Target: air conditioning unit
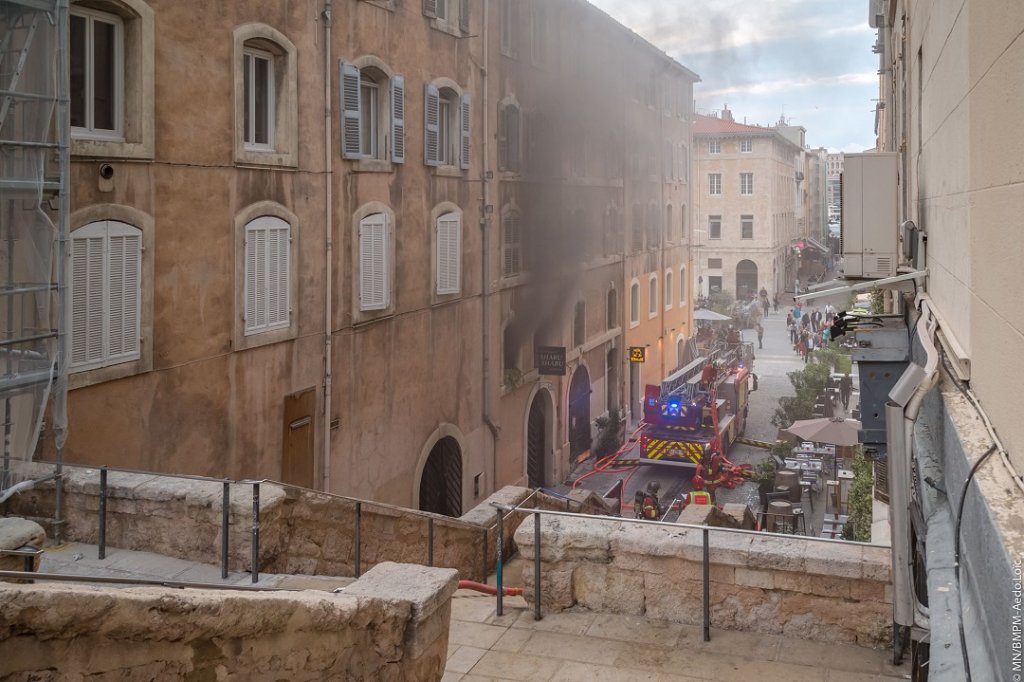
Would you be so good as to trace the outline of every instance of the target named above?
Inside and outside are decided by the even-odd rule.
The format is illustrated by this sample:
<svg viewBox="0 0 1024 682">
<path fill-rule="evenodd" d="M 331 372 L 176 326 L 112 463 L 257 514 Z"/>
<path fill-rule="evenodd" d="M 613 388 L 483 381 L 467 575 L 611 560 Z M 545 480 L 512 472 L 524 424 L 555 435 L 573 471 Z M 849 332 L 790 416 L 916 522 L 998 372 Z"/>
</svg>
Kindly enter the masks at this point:
<svg viewBox="0 0 1024 682">
<path fill-rule="evenodd" d="M 898 263 L 897 241 L 898 237 L 897 208 L 897 153 L 844 154 L 844 165 L 840 180 L 841 226 L 840 237 L 840 250 L 844 260 L 843 275 L 848 278 L 875 279 L 895 276 Z"/>
</svg>

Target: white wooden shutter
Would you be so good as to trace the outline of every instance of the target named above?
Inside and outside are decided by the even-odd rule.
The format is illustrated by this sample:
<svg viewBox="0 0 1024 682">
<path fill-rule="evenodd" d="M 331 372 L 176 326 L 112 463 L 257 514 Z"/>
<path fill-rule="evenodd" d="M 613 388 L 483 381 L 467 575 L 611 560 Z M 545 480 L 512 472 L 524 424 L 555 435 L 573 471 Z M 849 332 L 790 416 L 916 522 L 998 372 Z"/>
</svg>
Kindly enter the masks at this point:
<svg viewBox="0 0 1024 682">
<path fill-rule="evenodd" d="M 287 327 L 289 323 L 289 270 L 290 248 L 290 229 L 288 224 L 273 218 L 273 223 L 267 227 L 267 281 L 266 285 L 267 301 L 266 327 L 269 329 Z"/>
<path fill-rule="evenodd" d="M 382 213 L 376 213 L 361 219 L 359 232 L 360 246 L 360 310 L 377 310 L 386 308 L 389 300 L 389 279 L 387 273 L 387 215 Z"/>
<path fill-rule="evenodd" d="M 244 334 L 251 334 L 290 326 L 290 225 L 280 218 L 269 216 L 262 216 L 247 224 L 245 232 L 245 265 L 243 298 L 244 302 Z"/>
<path fill-rule="evenodd" d="M 395 163 L 405 163 L 405 97 L 404 78 L 400 75 L 394 75 L 391 80 L 391 160 Z"/>
<path fill-rule="evenodd" d="M 424 128 L 424 144 L 425 166 L 440 166 L 439 129 L 439 101 L 440 97 L 438 88 L 428 82 L 425 87 Z"/>
<path fill-rule="evenodd" d="M 438 0 L 423 0 L 422 5 L 422 10 L 424 15 L 431 18 L 436 18 L 437 14 L 437 4 Z"/>
<path fill-rule="evenodd" d="M 460 149 L 460 167 L 463 169 L 469 169 L 470 165 L 471 119 L 470 95 L 466 94 L 461 97 L 460 116 L 461 142 Z"/>
<path fill-rule="evenodd" d="M 246 226 L 245 245 L 245 290 L 244 294 L 245 304 L 245 334 L 254 333 L 262 330 L 266 324 L 266 291 L 265 287 L 266 241 L 266 231 L 253 222 Z"/>
<path fill-rule="evenodd" d="M 107 350 L 105 356 L 107 360 L 125 360 L 139 357 L 141 278 L 141 230 L 122 223 L 108 221 L 107 231 L 108 247 L 108 273 L 107 280 L 109 284 L 107 322 Z"/>
<path fill-rule="evenodd" d="M 360 114 L 361 80 L 360 70 L 353 64 L 348 62 L 342 62 L 341 71 L 342 144 L 342 154 L 345 159 L 357 159 L 362 158 L 361 147 L 361 118 Z"/>
<path fill-rule="evenodd" d="M 106 237 L 106 222 L 102 221 L 77 229 L 72 238 L 72 273 L 71 277 L 72 321 L 72 346 L 71 366 L 82 366 L 102 362 L 103 356 L 105 278 L 104 248 Z"/>
<path fill-rule="evenodd" d="M 461 217 L 455 213 L 450 213 L 440 216 L 437 225 L 437 294 L 456 294 L 460 292 L 461 246 Z"/>
<path fill-rule="evenodd" d="M 519 274 L 522 266 L 520 224 L 518 215 L 507 215 L 503 220 L 503 275 L 512 276 Z"/>
</svg>

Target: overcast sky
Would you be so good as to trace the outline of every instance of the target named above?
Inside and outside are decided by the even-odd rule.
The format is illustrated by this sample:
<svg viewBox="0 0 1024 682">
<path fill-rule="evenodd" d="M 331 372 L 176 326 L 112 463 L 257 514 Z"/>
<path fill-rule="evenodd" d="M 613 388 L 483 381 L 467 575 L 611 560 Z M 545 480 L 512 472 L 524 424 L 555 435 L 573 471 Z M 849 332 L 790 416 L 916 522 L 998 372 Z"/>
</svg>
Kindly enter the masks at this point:
<svg viewBox="0 0 1024 682">
<path fill-rule="evenodd" d="M 806 127 L 806 144 L 835 151 L 862 151 L 875 145 L 873 99 L 878 97 L 878 57 L 870 51 L 876 35 L 868 25 L 868 0 L 589 0 L 702 77 L 694 92 L 698 113 L 710 113 L 727 103 L 737 121 L 765 125 L 775 124 L 783 113 L 790 124 Z"/>
</svg>

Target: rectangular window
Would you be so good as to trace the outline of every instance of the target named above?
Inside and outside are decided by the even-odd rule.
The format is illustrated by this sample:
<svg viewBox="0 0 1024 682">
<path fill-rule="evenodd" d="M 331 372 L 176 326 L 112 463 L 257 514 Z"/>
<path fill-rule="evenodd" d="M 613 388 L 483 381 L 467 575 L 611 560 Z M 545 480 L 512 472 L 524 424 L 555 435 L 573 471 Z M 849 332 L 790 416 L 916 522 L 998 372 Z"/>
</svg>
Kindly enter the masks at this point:
<svg viewBox="0 0 1024 682">
<path fill-rule="evenodd" d="M 708 258 L 708 270 L 715 270 L 722 268 L 722 258 Z"/>
<path fill-rule="evenodd" d="M 248 50 L 244 53 L 243 64 L 244 74 L 243 78 L 244 100 L 244 139 L 247 149 L 273 149 L 273 118 L 274 88 L 273 57 L 268 53 Z"/>
<path fill-rule="evenodd" d="M 71 368 L 86 369 L 106 366 L 140 358 L 140 349 L 142 232 L 133 226 L 113 221 L 99 221 L 75 230 L 72 234 L 70 249 L 71 263 L 69 298 L 71 305 Z"/>
<path fill-rule="evenodd" d="M 658 282 L 656 276 L 652 276 L 649 281 L 649 317 L 656 317 L 658 310 Z"/>
<path fill-rule="evenodd" d="M 451 165 L 452 154 L 449 148 L 451 141 L 452 109 L 451 102 L 444 98 L 440 98 L 438 105 L 439 159 L 440 165 Z"/>
<path fill-rule="evenodd" d="M 630 299 L 630 320 L 631 326 L 637 326 L 639 323 L 639 283 L 634 282 L 631 286 Z"/>
<path fill-rule="evenodd" d="M 436 18 L 443 21 L 448 19 L 448 0 L 435 0 L 435 8 Z"/>
<path fill-rule="evenodd" d="M 740 153 L 751 153 L 753 145 L 752 139 L 748 138 L 740 139 Z"/>
<path fill-rule="evenodd" d="M 367 158 L 373 158 L 377 157 L 379 89 L 376 83 L 367 79 L 362 79 L 360 83 L 360 126 L 361 130 L 360 153 Z"/>
<path fill-rule="evenodd" d="M 673 304 L 673 276 L 671 270 L 665 273 L 665 306 L 666 310 L 672 308 Z"/>
<path fill-rule="evenodd" d="M 720 173 L 712 173 L 708 175 L 709 185 L 709 194 L 713 196 L 721 195 L 722 189 L 721 181 L 722 177 Z"/>
<path fill-rule="evenodd" d="M 753 195 L 753 173 L 740 173 L 740 191 L 741 195 Z"/>
<path fill-rule="evenodd" d="M 437 294 L 442 295 L 459 293 L 461 289 L 460 275 L 461 265 L 461 216 L 456 213 L 448 213 L 438 218 L 436 239 L 437 249 L 436 257 L 437 279 Z"/>
<path fill-rule="evenodd" d="M 741 215 L 741 239 L 753 239 L 753 233 L 754 215 Z"/>
<path fill-rule="evenodd" d="M 721 215 L 709 215 L 709 239 L 721 239 L 721 225 L 722 219 Z"/>
<path fill-rule="evenodd" d="M 684 304 L 686 301 L 687 288 L 686 285 L 686 271 L 685 267 L 681 267 L 679 277 L 680 277 L 679 292 L 679 300 L 680 304 Z"/>
<path fill-rule="evenodd" d="M 718 154 L 721 152 L 720 141 L 719 139 L 710 139 L 708 142 L 708 152 L 711 154 Z"/>
<path fill-rule="evenodd" d="M 119 17 L 98 12 L 76 8 L 70 16 L 69 36 L 70 40 L 70 111 L 72 132 L 79 137 L 120 137 L 122 133 L 124 60 L 123 23 Z"/>
</svg>

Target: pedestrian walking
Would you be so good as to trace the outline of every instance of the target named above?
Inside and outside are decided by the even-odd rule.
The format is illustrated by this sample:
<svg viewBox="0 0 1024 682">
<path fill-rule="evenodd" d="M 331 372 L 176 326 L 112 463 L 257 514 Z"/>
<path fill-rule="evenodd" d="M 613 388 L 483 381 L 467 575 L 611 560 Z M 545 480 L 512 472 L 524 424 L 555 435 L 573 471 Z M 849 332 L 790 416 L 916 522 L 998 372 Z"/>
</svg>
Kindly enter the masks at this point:
<svg viewBox="0 0 1024 682">
<path fill-rule="evenodd" d="M 758 348 L 761 349 L 763 348 L 763 342 L 762 344 L 763 339 L 764 329 L 761 323 L 758 321 L 755 327 L 758 341 Z"/>
<path fill-rule="evenodd" d="M 848 409 L 850 397 L 852 392 L 852 379 L 848 371 L 840 379 L 839 385 L 840 391 L 840 395 L 844 410 Z"/>
<path fill-rule="evenodd" d="M 791 345 L 795 346 L 797 342 L 797 328 L 795 322 L 791 319 L 788 324 L 787 327 L 789 334 L 789 339 Z"/>
<path fill-rule="evenodd" d="M 763 316 L 766 317 L 769 315 L 769 302 L 766 296 L 765 298 L 762 299 Z"/>
</svg>

